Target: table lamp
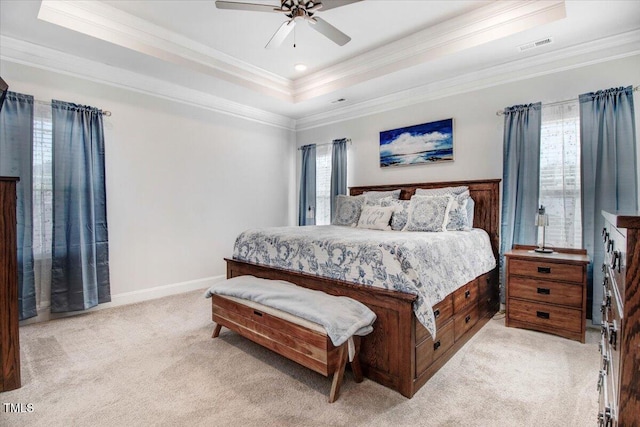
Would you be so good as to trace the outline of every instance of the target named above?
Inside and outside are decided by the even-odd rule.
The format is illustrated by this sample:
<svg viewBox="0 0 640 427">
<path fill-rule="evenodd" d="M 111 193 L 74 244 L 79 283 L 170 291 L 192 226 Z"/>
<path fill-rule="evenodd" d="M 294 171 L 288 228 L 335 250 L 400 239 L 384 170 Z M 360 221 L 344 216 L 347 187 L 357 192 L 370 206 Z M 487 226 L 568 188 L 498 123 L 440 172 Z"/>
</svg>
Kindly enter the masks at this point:
<svg viewBox="0 0 640 427">
<path fill-rule="evenodd" d="M 535 252 L 542 253 L 553 253 L 553 249 L 545 248 L 545 228 L 549 225 L 549 221 L 548 216 L 545 212 L 545 207 L 541 204 L 539 208 L 535 218 L 535 222 L 536 226 L 542 228 L 542 239 L 538 246 L 535 250 Z"/>
</svg>

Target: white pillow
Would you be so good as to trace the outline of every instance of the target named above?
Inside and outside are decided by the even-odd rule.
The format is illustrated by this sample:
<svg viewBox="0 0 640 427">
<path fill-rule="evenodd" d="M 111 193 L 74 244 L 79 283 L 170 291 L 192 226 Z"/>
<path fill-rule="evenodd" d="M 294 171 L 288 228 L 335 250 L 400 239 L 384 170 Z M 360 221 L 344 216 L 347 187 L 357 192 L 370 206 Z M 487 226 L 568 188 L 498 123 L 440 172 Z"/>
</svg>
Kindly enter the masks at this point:
<svg viewBox="0 0 640 427">
<path fill-rule="evenodd" d="M 354 196 L 338 195 L 336 198 L 336 206 L 332 225 L 339 225 L 355 227 L 360 216 L 362 207 L 365 198 L 361 196 Z"/>
<path fill-rule="evenodd" d="M 403 229 L 403 231 L 431 231 L 435 232 L 446 231 L 446 225 L 448 221 L 449 211 L 454 197 L 450 195 L 434 196 L 419 196 L 413 195 L 409 205 L 409 212 L 406 226 Z"/>
<path fill-rule="evenodd" d="M 362 210 L 357 226 L 359 228 L 364 228 L 378 230 L 390 230 L 391 228 L 389 224 L 393 213 L 395 209 L 391 206 L 387 207 L 365 205 Z"/>
</svg>

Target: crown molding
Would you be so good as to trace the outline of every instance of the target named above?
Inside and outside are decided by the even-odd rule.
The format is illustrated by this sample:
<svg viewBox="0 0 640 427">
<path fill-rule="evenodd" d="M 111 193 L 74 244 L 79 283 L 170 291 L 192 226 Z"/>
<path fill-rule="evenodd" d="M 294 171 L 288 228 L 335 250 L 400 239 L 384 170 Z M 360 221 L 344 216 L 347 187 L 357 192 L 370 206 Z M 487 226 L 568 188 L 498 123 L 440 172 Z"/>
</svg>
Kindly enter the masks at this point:
<svg viewBox="0 0 640 427">
<path fill-rule="evenodd" d="M 296 131 L 302 131 L 413 105 L 450 96 L 519 81 L 623 58 L 640 54 L 640 29 L 589 42 L 483 69 L 452 78 L 438 81 L 355 104 L 296 119 Z"/>
<path fill-rule="evenodd" d="M 292 81 L 228 55 L 169 30 L 108 5 L 100 1 L 43 0 L 38 15 L 39 19 L 148 55 L 181 66 L 234 83 L 273 97 L 292 102 L 293 98 Z"/>
<path fill-rule="evenodd" d="M 448 20 L 399 40 L 362 54 L 294 81 L 294 101 L 297 102 L 318 96 L 438 58 L 480 45 L 540 25 L 567 17 L 563 0 L 553 1 L 499 1 Z"/>
<path fill-rule="evenodd" d="M 412 66 L 463 50 L 537 26 L 566 17 L 564 0 L 531 1 L 527 0 L 507 1 L 497 1 L 413 34 L 409 36 L 293 81 L 276 75 L 176 33 L 98 1 L 42 0 L 38 18 L 142 53 L 181 66 L 245 87 L 275 98 L 295 103 L 310 99 Z"/>
<path fill-rule="evenodd" d="M 100 83 L 166 99 L 267 125 L 290 130 L 295 130 L 295 121 L 291 118 L 221 98 L 204 92 L 191 89 L 169 82 L 83 58 L 20 40 L 0 35 L 0 59 Z"/>
</svg>

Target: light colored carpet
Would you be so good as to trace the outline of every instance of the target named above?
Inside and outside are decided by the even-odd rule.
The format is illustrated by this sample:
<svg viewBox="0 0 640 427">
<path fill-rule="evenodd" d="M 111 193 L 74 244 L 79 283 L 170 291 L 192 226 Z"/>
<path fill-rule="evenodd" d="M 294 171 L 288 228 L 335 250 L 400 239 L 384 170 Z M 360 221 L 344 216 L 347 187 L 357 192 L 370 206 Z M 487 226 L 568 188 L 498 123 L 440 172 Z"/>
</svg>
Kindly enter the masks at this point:
<svg viewBox="0 0 640 427">
<path fill-rule="evenodd" d="M 594 424 L 597 411 L 596 381 L 599 362 L 597 346 L 598 332 L 589 331 L 587 345 L 541 333 L 504 327 L 503 319 L 492 320 L 410 400 L 368 379 L 357 385 L 348 371 L 337 403 L 327 404 L 330 380 L 264 349 L 223 328 L 220 338 L 211 340 L 210 301 L 199 291 L 20 328 L 23 388 L 0 394 L 0 403 L 32 403 L 32 413 L 8 413 L 0 405 L 0 426 L 131 426 L 136 425 L 209 426 L 585 426 Z"/>
</svg>

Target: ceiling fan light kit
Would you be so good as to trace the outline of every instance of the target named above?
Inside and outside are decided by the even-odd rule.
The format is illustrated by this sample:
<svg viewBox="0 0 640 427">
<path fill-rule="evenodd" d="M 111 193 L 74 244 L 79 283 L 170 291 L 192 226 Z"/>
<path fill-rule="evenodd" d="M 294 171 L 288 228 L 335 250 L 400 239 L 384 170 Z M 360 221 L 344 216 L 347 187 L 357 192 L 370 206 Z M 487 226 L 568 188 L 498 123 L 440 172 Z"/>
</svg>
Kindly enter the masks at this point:
<svg viewBox="0 0 640 427">
<path fill-rule="evenodd" d="M 283 13 L 290 19 L 282 24 L 270 39 L 265 48 L 276 48 L 280 46 L 298 22 L 306 21 L 312 24 L 310 27 L 340 46 L 342 46 L 349 42 L 351 38 L 326 21 L 319 17 L 314 16 L 317 12 L 329 10 L 349 4 L 361 1 L 357 0 L 325 1 L 325 2 L 309 0 L 281 0 L 281 6 L 277 7 L 261 4 L 244 3 L 218 0 L 215 6 L 220 9 Z"/>
</svg>

